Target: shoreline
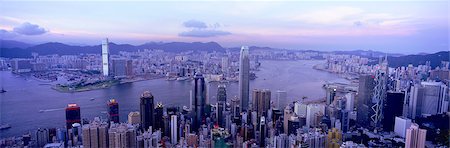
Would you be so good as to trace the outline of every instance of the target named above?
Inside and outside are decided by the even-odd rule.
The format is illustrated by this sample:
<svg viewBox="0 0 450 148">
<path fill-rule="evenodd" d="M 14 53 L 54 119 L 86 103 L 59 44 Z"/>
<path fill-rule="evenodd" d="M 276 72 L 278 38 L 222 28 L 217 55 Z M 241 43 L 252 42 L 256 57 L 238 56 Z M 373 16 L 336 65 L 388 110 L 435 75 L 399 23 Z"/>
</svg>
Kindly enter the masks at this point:
<svg viewBox="0 0 450 148">
<path fill-rule="evenodd" d="M 63 93 L 74 93 L 90 91 L 103 89 L 110 88 L 114 86 L 118 86 L 118 85 L 131 83 L 150 80 L 162 79 L 164 77 L 153 77 L 151 78 L 136 79 L 130 80 L 116 80 L 119 82 L 113 82 L 110 84 L 104 84 L 100 86 L 96 86 L 92 85 L 86 86 L 85 87 L 73 90 L 67 89 L 67 90 L 58 85 L 54 85 L 50 88 L 58 92 Z"/>
</svg>

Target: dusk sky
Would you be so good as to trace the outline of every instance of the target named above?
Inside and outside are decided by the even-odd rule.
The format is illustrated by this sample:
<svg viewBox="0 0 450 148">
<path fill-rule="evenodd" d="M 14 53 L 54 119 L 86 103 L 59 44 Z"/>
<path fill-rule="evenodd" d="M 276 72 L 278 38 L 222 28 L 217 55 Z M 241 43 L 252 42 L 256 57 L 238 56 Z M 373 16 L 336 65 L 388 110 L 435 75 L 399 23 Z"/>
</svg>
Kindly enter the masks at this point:
<svg viewBox="0 0 450 148">
<path fill-rule="evenodd" d="M 199 41 L 204 42 L 215 41 L 225 47 L 237 47 L 243 45 L 266 46 L 280 48 L 322 50 L 326 51 L 335 50 L 374 50 L 393 53 L 417 53 L 424 52 L 429 53 L 449 50 L 449 0 L 433 1 L 420 0 L 410 1 L 383 1 L 379 2 L 369 1 L 360 2 L 352 1 L 258 1 L 173 1 L 167 2 L 155 1 L 151 2 L 135 1 L 131 2 L 117 1 L 102 1 L 92 2 L 82 1 L 74 2 L 38 1 L 6 1 L 0 0 L 0 35 L 2 39 L 21 41 L 29 43 L 59 42 L 71 44 L 93 45 L 100 44 L 103 38 L 108 37 L 114 43 L 142 44 L 148 42 L 170 42 L 174 41 L 193 42 Z"/>
</svg>

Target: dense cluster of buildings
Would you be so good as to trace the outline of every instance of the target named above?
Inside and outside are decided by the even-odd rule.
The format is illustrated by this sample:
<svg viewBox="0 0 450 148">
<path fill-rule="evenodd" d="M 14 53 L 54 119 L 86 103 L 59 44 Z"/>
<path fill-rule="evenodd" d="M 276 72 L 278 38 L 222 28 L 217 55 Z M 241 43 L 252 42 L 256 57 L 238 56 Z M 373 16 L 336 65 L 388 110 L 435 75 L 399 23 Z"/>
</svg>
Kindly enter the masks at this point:
<svg viewBox="0 0 450 148">
<path fill-rule="evenodd" d="M 107 102 L 109 119 L 96 118 L 91 121 L 81 121 L 81 107 L 74 104 L 69 104 L 66 109 L 66 129 L 38 129 L 33 135 L 25 134 L 20 138 L 20 142 L 2 139 L 0 146 L 72 147 L 143 147 L 281 147 L 312 147 L 316 148 L 329 147 L 351 148 L 358 147 L 397 147 L 418 148 L 428 146 L 448 146 L 446 142 L 449 131 L 448 125 L 449 109 L 449 63 L 443 60 L 441 68 L 433 69 L 428 65 L 424 65 L 395 68 L 389 67 L 387 58 L 382 58 L 379 64 L 374 66 L 367 66 L 367 59 L 354 56 L 337 56 L 332 59 L 347 59 L 339 63 L 333 62 L 328 65 L 333 71 L 341 73 L 358 73 L 359 88 L 351 89 L 339 87 L 326 87 L 326 101 L 317 103 L 305 102 L 300 99 L 294 102 L 288 102 L 286 106 L 280 106 L 280 101 L 285 101 L 288 96 L 285 90 L 273 92 L 267 89 L 261 88 L 250 90 L 249 84 L 251 65 L 248 47 L 243 46 L 240 51 L 237 73 L 239 84 L 238 97 L 227 97 L 227 90 L 225 85 L 219 85 L 217 89 L 217 102 L 208 102 L 205 73 L 209 73 L 218 69 L 226 74 L 233 70 L 229 66 L 236 63 L 229 63 L 229 56 L 218 60 L 222 66 L 215 69 L 200 69 L 188 66 L 196 62 L 184 62 L 188 57 L 176 56 L 177 66 L 170 64 L 169 71 L 178 70 L 176 76 L 189 74 L 193 79 L 193 86 L 189 105 L 182 107 L 167 107 L 160 103 L 155 103 L 154 97 L 150 91 L 144 92 L 140 98 L 140 108 L 138 112 L 130 112 L 127 121 L 119 120 L 119 103 L 114 100 Z M 127 59 L 116 64 L 127 67 Z M 103 69 L 111 70 L 108 63 L 103 62 Z M 102 59 L 109 58 L 109 55 L 102 54 Z M 103 70 L 103 75 L 111 74 Z M 127 70 L 120 72 L 127 74 Z M 106 43 L 103 48 L 108 48 Z"/>
</svg>

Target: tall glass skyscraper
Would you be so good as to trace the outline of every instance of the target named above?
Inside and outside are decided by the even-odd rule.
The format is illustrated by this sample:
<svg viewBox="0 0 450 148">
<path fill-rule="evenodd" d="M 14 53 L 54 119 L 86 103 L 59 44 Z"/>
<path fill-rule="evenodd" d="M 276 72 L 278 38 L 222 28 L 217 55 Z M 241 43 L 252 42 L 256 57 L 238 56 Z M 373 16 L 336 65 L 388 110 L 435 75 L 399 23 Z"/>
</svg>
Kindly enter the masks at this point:
<svg viewBox="0 0 450 148">
<path fill-rule="evenodd" d="M 152 94 L 148 91 L 145 91 L 142 95 L 140 99 L 140 107 L 141 127 L 144 131 L 147 131 L 149 127 L 154 125 L 154 98 Z"/>
<path fill-rule="evenodd" d="M 225 118 L 223 114 L 225 110 L 226 106 L 226 88 L 224 84 L 221 84 L 218 86 L 217 99 L 218 102 L 217 107 L 218 105 L 217 110 L 218 124 L 220 127 L 224 127 L 225 123 L 224 118 Z"/>
<path fill-rule="evenodd" d="M 155 110 L 155 119 L 159 119 L 154 121 L 156 122 L 155 123 L 153 129 L 157 130 L 161 130 L 161 132 L 164 128 L 164 121 L 161 119 L 163 119 L 164 111 L 163 113 L 164 108 L 162 103 L 157 103 Z"/>
<path fill-rule="evenodd" d="M 102 43 L 102 62 L 103 76 L 109 76 L 109 45 L 108 47 L 109 41 L 108 43 L 108 38 L 106 38 Z"/>
<path fill-rule="evenodd" d="M 242 46 L 240 53 L 240 57 L 239 76 L 239 93 L 240 105 L 241 111 L 246 111 L 248 110 L 249 102 L 249 81 L 250 67 L 249 54 L 249 50 L 248 46 Z"/>
<path fill-rule="evenodd" d="M 197 130 L 200 126 L 202 123 L 204 115 L 205 117 L 206 100 L 206 96 L 207 92 L 206 91 L 206 86 L 204 78 L 202 74 L 198 73 L 197 73 L 194 78 L 194 88 L 193 92 L 194 98 L 192 106 L 194 107 L 193 112 L 194 110 L 195 118 L 193 126 L 194 130 Z"/>
</svg>

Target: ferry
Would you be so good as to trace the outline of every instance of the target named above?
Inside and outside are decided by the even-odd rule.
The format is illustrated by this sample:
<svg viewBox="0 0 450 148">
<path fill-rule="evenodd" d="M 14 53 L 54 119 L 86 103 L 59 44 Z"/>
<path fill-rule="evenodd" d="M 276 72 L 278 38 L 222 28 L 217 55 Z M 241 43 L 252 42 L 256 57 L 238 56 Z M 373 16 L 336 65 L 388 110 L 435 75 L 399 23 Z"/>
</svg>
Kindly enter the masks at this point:
<svg viewBox="0 0 450 148">
<path fill-rule="evenodd" d="M 188 77 L 179 77 L 175 80 L 180 81 L 184 81 L 190 78 Z"/>
<path fill-rule="evenodd" d="M 0 124 L 0 130 L 3 130 L 11 128 L 12 127 L 8 124 Z"/>
</svg>

